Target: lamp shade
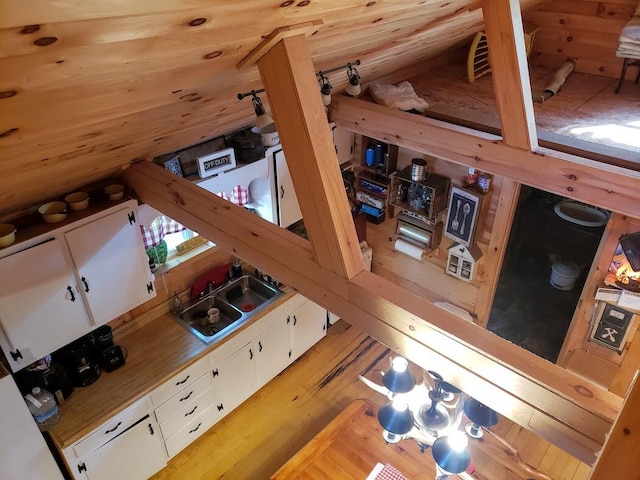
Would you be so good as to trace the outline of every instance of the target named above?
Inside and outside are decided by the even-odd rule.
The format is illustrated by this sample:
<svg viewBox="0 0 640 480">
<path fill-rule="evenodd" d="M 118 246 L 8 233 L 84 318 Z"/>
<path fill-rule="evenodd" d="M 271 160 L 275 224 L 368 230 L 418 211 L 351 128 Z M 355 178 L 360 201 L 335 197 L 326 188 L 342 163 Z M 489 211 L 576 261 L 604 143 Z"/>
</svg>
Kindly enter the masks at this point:
<svg viewBox="0 0 640 480">
<path fill-rule="evenodd" d="M 402 435 L 407 433 L 413 428 L 413 417 L 406 402 L 399 402 L 395 399 L 394 402 L 389 402 L 378 410 L 378 420 L 381 426 L 387 431 L 397 435 Z"/>
<path fill-rule="evenodd" d="M 432 451 L 434 459 L 438 466 L 448 473 L 455 474 L 460 473 L 466 470 L 470 463 L 470 452 L 466 444 L 462 447 L 456 446 L 449 435 L 436 439 L 432 447 Z M 459 433 L 464 436 L 460 431 L 455 433 Z"/>
<path fill-rule="evenodd" d="M 392 392 L 396 394 L 401 393 L 408 393 L 415 387 L 415 378 L 409 370 L 407 360 L 402 357 L 395 357 L 392 361 L 392 366 L 384 375 L 382 379 L 384 386 Z"/>
<path fill-rule="evenodd" d="M 481 426 L 488 427 L 492 426 L 498 423 L 499 418 L 497 413 L 495 411 L 473 398 L 469 398 L 465 401 L 464 408 L 464 414 L 474 423 Z"/>
</svg>

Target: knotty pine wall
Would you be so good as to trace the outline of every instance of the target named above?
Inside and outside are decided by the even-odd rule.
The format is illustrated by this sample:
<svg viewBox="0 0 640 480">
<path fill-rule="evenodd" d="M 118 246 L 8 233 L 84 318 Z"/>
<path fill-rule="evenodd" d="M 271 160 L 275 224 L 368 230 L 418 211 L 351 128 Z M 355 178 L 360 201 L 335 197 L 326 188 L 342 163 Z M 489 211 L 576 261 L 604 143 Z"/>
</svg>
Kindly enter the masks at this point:
<svg viewBox="0 0 640 480">
<path fill-rule="evenodd" d="M 620 75 L 622 60 L 615 55 L 620 31 L 632 16 L 638 4 L 638 0 L 612 0 L 605 2 L 586 0 L 554 0 L 548 2 L 534 11 L 524 13 L 524 19 L 538 25 L 540 29 L 535 36 L 530 63 L 554 68 L 565 62 L 567 57 L 577 58 L 576 71 L 591 74 L 616 78 Z M 628 79 L 635 79 L 638 70 L 630 69 Z"/>
</svg>

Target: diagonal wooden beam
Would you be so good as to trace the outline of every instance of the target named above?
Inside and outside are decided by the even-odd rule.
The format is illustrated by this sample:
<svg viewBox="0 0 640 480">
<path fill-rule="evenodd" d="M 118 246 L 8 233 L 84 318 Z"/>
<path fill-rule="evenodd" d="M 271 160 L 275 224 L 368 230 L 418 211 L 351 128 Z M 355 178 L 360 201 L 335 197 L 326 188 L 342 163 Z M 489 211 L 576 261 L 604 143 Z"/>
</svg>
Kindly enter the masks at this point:
<svg viewBox="0 0 640 480">
<path fill-rule="evenodd" d="M 198 232 L 312 299 L 426 369 L 435 369 L 458 387 L 527 429 L 535 429 L 544 437 L 585 462 L 592 462 L 620 407 L 620 398 L 585 380 L 437 307 L 430 302 L 364 270 L 350 280 L 319 265 L 314 259 L 309 243 L 291 233 L 264 220 L 149 162 L 139 162 L 125 171 L 125 179 L 138 198 Z"/>
<path fill-rule="evenodd" d="M 319 263 L 323 267 L 349 278 L 363 270 L 363 262 L 335 151 L 323 106 L 316 77 L 306 39 L 302 34 L 283 38 L 259 58 L 258 65 L 285 154 L 303 216 L 304 222 Z"/>
<path fill-rule="evenodd" d="M 533 151 L 538 147 L 525 45 L 519 0 L 486 0 L 483 5 L 483 11 L 493 82 L 501 125 L 502 134 L 505 144 Z"/>
</svg>

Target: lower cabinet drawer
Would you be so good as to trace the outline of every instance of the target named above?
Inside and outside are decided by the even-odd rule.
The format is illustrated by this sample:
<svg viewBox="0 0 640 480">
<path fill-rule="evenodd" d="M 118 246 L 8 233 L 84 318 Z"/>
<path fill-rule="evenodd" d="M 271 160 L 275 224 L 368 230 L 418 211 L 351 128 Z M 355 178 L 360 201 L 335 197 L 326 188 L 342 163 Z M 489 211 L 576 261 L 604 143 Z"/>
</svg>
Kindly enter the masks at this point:
<svg viewBox="0 0 640 480">
<path fill-rule="evenodd" d="M 174 456 L 195 440 L 212 426 L 214 425 L 219 417 L 219 413 L 214 404 L 210 408 L 202 412 L 184 427 L 165 441 L 167 452 L 170 458 Z"/>
<path fill-rule="evenodd" d="M 145 397 L 129 407 L 121 413 L 115 416 L 107 422 L 73 446 L 74 453 L 78 457 L 82 457 L 103 445 L 132 426 L 148 413 L 149 409 Z"/>
<path fill-rule="evenodd" d="M 196 418 L 200 413 L 211 407 L 215 406 L 216 399 L 213 388 L 210 386 L 209 388 L 178 409 L 174 414 L 160 424 L 160 428 L 162 433 L 163 438 L 167 439 L 180 430 L 186 423 L 190 422 L 192 418 Z"/>
<path fill-rule="evenodd" d="M 177 393 L 155 409 L 156 418 L 159 423 L 162 423 L 174 414 L 178 410 L 212 386 L 212 381 L 213 381 L 211 372 L 207 371 L 207 373 L 203 375 L 191 384 Z"/>
</svg>

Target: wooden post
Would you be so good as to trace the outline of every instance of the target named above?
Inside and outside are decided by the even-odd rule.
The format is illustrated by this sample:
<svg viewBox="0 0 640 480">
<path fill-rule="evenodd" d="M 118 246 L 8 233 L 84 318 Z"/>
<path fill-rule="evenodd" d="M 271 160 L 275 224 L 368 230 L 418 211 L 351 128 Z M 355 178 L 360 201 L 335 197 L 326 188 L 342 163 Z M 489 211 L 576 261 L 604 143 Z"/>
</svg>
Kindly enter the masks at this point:
<svg viewBox="0 0 640 480">
<path fill-rule="evenodd" d="M 268 48 L 257 47 L 247 58 L 255 58 L 268 96 L 271 109 L 285 154 L 303 216 L 304 222 L 320 265 L 349 279 L 364 269 L 363 262 L 339 167 L 306 38 L 304 34 L 290 35 L 295 29 L 277 29 L 263 42 Z M 244 59 L 241 66 L 251 63 Z"/>
<path fill-rule="evenodd" d="M 483 13 L 489 50 L 489 57 L 504 142 L 509 145 L 533 151 L 538 147 L 526 53 L 519 0 L 486 0 L 483 5 Z"/>
</svg>

